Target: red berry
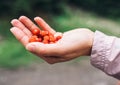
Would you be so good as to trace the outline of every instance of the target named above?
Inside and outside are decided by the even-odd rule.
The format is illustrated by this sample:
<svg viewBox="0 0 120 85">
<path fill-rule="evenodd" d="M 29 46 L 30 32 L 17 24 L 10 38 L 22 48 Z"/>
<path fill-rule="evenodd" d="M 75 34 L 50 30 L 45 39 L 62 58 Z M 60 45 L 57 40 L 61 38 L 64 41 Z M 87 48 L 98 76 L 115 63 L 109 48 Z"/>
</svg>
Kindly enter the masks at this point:
<svg viewBox="0 0 120 85">
<path fill-rule="evenodd" d="M 39 38 L 35 35 L 31 36 L 31 38 L 29 40 L 29 42 L 41 42 L 42 40 L 42 38 Z"/>
<path fill-rule="evenodd" d="M 63 37 L 61 36 L 57 36 L 56 39 L 57 41 L 61 39 Z"/>
<path fill-rule="evenodd" d="M 42 40 L 42 38 L 36 38 L 36 42 L 41 42 Z"/>
<path fill-rule="evenodd" d="M 35 42 L 37 37 L 36 35 L 32 36 L 31 36 L 29 40 L 29 42 Z"/>
<path fill-rule="evenodd" d="M 50 37 L 49 41 L 50 39 L 50 42 L 55 42 L 57 40 L 53 37 L 55 36 L 50 35 L 49 37 Z"/>
<path fill-rule="evenodd" d="M 47 31 L 40 31 L 40 35 L 43 36 L 48 35 L 50 33 Z"/>
<path fill-rule="evenodd" d="M 42 41 L 44 44 L 48 44 L 50 42 L 48 40 L 44 40 Z"/>
<path fill-rule="evenodd" d="M 32 30 L 32 34 L 35 35 L 39 35 L 40 33 L 40 32 L 39 28 L 36 28 Z"/>
<path fill-rule="evenodd" d="M 48 40 L 49 42 L 49 38 L 50 39 L 48 35 L 47 35 L 43 37 L 44 40 Z"/>
</svg>

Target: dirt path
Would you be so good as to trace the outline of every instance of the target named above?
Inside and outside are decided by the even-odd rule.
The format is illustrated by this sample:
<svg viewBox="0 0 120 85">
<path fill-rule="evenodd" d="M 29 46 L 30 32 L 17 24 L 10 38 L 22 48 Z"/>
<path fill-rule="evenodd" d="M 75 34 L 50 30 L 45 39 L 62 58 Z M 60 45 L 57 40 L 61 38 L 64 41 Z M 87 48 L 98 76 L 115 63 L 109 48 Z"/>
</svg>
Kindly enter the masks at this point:
<svg viewBox="0 0 120 85">
<path fill-rule="evenodd" d="M 0 72 L 0 85 L 116 85 L 117 80 L 104 74 L 104 73 L 95 68 L 91 66 L 87 60 L 83 60 L 78 63 L 74 62 L 76 63 L 71 62 L 67 63 L 62 63 L 53 65 L 49 65 L 46 63 L 38 64 L 34 64 L 29 67 L 25 68 L 21 68 L 17 70 L 6 70 L 1 69 Z"/>
</svg>

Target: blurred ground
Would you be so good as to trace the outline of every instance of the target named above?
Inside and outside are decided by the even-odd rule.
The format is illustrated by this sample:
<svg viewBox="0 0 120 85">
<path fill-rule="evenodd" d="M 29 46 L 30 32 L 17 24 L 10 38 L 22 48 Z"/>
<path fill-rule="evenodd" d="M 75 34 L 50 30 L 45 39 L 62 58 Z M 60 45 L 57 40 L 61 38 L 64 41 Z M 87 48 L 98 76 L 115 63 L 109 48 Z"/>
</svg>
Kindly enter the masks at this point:
<svg viewBox="0 0 120 85">
<path fill-rule="evenodd" d="M 0 69 L 0 85 L 116 85 L 117 81 L 117 80 L 113 78 L 108 76 L 99 70 L 91 66 L 88 60 L 82 60 L 78 63 L 79 62 L 71 62 L 63 63 L 52 65 L 50 65 L 46 63 L 38 64 L 34 64 L 26 68 L 20 68 L 16 70 L 10 70 Z"/>
</svg>

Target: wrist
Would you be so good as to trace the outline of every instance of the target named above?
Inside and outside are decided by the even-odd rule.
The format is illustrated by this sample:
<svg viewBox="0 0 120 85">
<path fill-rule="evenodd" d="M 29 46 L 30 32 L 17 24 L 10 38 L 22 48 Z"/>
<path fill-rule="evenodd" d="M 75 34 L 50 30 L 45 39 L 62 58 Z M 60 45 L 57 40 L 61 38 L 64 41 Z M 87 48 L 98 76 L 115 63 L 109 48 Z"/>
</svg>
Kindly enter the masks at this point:
<svg viewBox="0 0 120 85">
<path fill-rule="evenodd" d="M 88 51 L 87 54 L 89 57 L 91 54 L 93 44 L 94 38 L 94 32 L 88 29 L 88 45 L 87 43 L 88 47 Z"/>
</svg>

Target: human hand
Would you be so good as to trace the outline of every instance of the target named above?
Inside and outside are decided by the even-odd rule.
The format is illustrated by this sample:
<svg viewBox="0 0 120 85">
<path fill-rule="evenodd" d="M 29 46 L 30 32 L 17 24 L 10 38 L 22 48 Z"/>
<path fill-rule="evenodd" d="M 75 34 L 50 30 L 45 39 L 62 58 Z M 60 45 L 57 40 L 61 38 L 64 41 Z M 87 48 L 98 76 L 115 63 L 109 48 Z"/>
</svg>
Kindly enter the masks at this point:
<svg viewBox="0 0 120 85">
<path fill-rule="evenodd" d="M 88 29 L 82 28 L 80 28 L 63 33 L 63 35 L 61 39 L 55 43 L 53 44 L 45 44 L 38 42 L 34 42 L 30 43 L 28 42 L 30 37 L 32 36 L 31 30 L 32 30 L 37 27 L 30 19 L 24 16 L 21 16 L 18 20 L 16 19 L 12 20 L 11 22 L 13 26 L 10 30 L 19 41 L 24 45 L 27 50 L 31 52 L 40 57 L 46 61 L 51 64 L 55 63 L 60 62 L 71 60 L 80 56 L 89 55 L 90 55 L 91 50 L 92 46 L 93 39 L 94 33 Z M 48 31 L 54 35 L 59 34 L 54 30 L 42 19 L 38 17 L 37 16 L 34 20 L 43 30 L 47 30 Z"/>
</svg>

